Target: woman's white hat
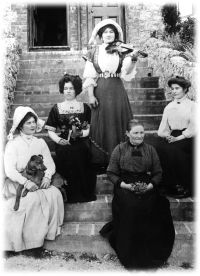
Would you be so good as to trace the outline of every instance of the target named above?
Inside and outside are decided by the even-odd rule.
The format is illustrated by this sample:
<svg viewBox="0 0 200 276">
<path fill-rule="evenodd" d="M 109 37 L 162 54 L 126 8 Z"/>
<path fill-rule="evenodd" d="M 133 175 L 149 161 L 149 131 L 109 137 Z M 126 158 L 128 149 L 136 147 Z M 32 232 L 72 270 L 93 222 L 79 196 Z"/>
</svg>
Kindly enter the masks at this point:
<svg viewBox="0 0 200 276">
<path fill-rule="evenodd" d="M 90 39 L 88 43 L 88 44 L 92 44 L 95 43 L 96 37 L 99 30 L 103 27 L 109 24 L 114 25 L 116 28 L 119 34 L 119 40 L 123 41 L 123 34 L 122 29 L 119 24 L 115 21 L 111 19 L 105 19 L 101 21 L 94 27 L 94 28 L 92 32 L 91 38 Z"/>
<path fill-rule="evenodd" d="M 39 119 L 37 115 L 32 108 L 24 106 L 20 106 L 16 108 L 13 117 L 13 123 L 12 127 L 9 132 L 9 135 L 7 136 L 8 140 L 12 140 L 13 138 L 14 133 L 16 129 L 21 121 L 25 116 L 28 112 L 32 112 L 37 118 L 37 123 L 36 132 L 40 132 L 41 131 L 43 126 L 44 126 L 45 121 Z"/>
</svg>

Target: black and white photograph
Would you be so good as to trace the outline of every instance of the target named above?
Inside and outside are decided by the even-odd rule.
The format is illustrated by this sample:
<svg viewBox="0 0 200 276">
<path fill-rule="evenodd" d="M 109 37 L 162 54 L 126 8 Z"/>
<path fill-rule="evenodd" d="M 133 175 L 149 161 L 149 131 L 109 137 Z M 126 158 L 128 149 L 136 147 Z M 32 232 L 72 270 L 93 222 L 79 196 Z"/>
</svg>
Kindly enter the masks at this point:
<svg viewBox="0 0 200 276">
<path fill-rule="evenodd" d="M 197 166 L 198 132 L 197 118 L 198 108 L 198 1 L 121 1 L 117 0 L 99 1 L 28 1 L 10 1 L 0 4 L 1 69 L 0 74 L 1 108 L 1 226 L 1 270 L 6 273 L 39 272 L 43 273 L 60 272 L 159 273 L 196 273 L 198 268 L 198 184 Z"/>
</svg>

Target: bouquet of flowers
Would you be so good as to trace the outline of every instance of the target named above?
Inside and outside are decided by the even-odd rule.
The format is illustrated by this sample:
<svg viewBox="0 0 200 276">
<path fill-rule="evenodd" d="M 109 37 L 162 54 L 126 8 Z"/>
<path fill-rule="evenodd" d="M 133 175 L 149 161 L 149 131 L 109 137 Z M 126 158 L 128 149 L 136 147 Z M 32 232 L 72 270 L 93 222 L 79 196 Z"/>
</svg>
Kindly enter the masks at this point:
<svg viewBox="0 0 200 276">
<path fill-rule="evenodd" d="M 77 130 L 80 130 L 87 129 L 87 126 L 88 124 L 85 120 L 82 124 L 79 118 L 73 115 L 74 116 L 70 116 L 69 120 L 69 124 L 71 127 L 72 130 L 72 126 L 76 127 Z"/>
<path fill-rule="evenodd" d="M 141 192 L 145 190 L 146 190 L 148 184 L 144 182 L 138 181 L 130 185 L 132 186 L 131 189 L 132 191 L 137 192 Z"/>
<path fill-rule="evenodd" d="M 82 124 L 79 118 L 73 115 L 71 117 L 70 115 L 69 122 L 70 128 L 68 138 L 67 140 L 69 141 L 71 136 L 72 139 L 76 139 L 78 137 L 82 136 L 82 131 L 83 129 L 87 129 L 88 125 L 88 124 L 85 120 Z"/>
</svg>

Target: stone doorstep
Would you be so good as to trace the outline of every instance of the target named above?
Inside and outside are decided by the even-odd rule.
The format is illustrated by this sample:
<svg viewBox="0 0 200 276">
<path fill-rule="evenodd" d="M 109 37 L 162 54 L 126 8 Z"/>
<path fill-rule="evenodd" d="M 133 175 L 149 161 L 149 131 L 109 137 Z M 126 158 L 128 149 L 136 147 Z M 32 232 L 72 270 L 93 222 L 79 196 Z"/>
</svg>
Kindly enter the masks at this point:
<svg viewBox="0 0 200 276">
<path fill-rule="evenodd" d="M 104 226 L 106 222 L 79 222 L 65 222 L 62 229 L 62 236 L 77 236 L 75 235 L 82 236 L 98 236 L 99 234 L 100 229 Z M 192 238 L 195 233 L 196 233 L 195 224 L 194 222 L 184 222 L 174 221 L 174 223 L 176 238 L 179 239 L 183 238 L 183 237 L 188 240 Z"/>
<path fill-rule="evenodd" d="M 142 123 L 143 123 L 145 129 L 148 130 L 153 130 L 158 129 L 162 116 L 162 114 L 135 114 L 137 115 L 133 115 L 134 120 L 135 119 L 137 119 Z M 7 132 L 9 131 L 12 125 L 13 118 L 8 118 L 7 125 Z M 44 117 L 42 116 L 39 118 L 45 121 L 47 120 L 47 116 Z M 43 128 L 42 132 L 46 131 Z M 26 105 L 26 104 L 27 103 L 23 104 Z"/>
<path fill-rule="evenodd" d="M 112 201 L 111 186 L 109 191 L 107 191 L 105 187 L 104 192 L 109 192 L 111 193 L 106 195 L 101 194 L 97 194 L 97 200 L 92 202 L 85 203 L 65 204 L 65 216 L 64 221 L 69 222 L 77 221 L 78 222 L 88 222 L 109 221 L 112 216 L 111 207 Z M 169 198 L 170 204 L 171 213 L 174 221 L 194 221 L 194 200 L 190 198 L 180 199 Z M 98 190 L 98 184 L 97 187 Z"/>
<path fill-rule="evenodd" d="M 18 79 L 23 79 L 29 77 L 33 78 L 40 77 L 41 77 L 41 75 L 46 78 L 46 77 L 50 75 L 53 76 L 60 76 L 66 72 L 66 71 L 71 74 L 77 73 L 77 70 L 70 67 L 69 69 L 64 69 L 64 71 L 62 66 L 62 68 L 52 67 L 52 68 L 48 66 L 48 68 L 46 67 L 35 68 L 27 69 L 22 69 L 21 67 L 18 73 Z M 148 75 L 149 72 L 153 78 L 153 68 L 151 67 L 143 67 L 137 66 L 136 74 L 135 76 L 136 78 L 140 78 L 147 77 Z"/>
<path fill-rule="evenodd" d="M 27 87 L 19 89 L 18 88 L 15 92 L 14 90 L 14 98 L 17 99 L 21 99 L 29 97 L 33 97 L 37 96 L 37 101 L 35 102 L 40 102 L 43 98 L 45 95 L 45 101 L 47 100 L 47 96 L 50 103 L 52 97 L 54 101 L 55 99 L 53 98 L 59 99 L 63 99 L 63 95 L 60 94 L 59 95 L 57 83 L 56 85 L 52 85 L 56 87 L 55 88 L 53 91 L 49 92 L 48 86 L 42 88 L 40 85 L 40 87 L 35 85 L 36 86 Z M 160 98 L 162 96 L 164 97 L 164 89 L 162 88 L 126 88 L 128 95 L 137 94 L 141 95 L 142 94 L 148 94 L 149 97 L 151 94 L 155 94 L 155 96 L 159 94 Z M 158 100 L 164 100 L 164 98 L 161 99 Z M 156 100 L 154 99 L 148 99 L 151 100 Z M 49 87 L 51 86 L 50 84 Z"/>
<path fill-rule="evenodd" d="M 132 112 L 139 114 L 146 114 L 151 113 L 151 112 L 160 114 L 162 113 L 165 106 L 167 105 L 168 101 L 164 100 L 155 100 L 139 101 L 135 101 L 131 100 L 130 103 L 132 110 Z M 54 104 L 55 103 L 50 103 L 46 102 L 47 103 L 36 103 L 30 104 L 32 103 L 25 104 L 28 106 L 29 106 L 34 109 L 38 116 L 48 116 L 50 110 Z M 11 112 L 10 116 L 12 119 L 15 108 L 22 105 L 23 104 L 11 104 L 10 109 L 11 107 Z"/>
<path fill-rule="evenodd" d="M 61 74 L 47 74 L 43 76 L 43 74 L 42 73 L 35 77 L 31 75 L 30 76 L 26 76 L 22 75 L 20 79 L 18 76 L 17 81 L 17 88 L 20 87 L 22 87 L 28 85 L 33 85 L 37 84 L 42 85 L 54 84 L 58 82 L 60 75 Z M 128 82 L 124 81 L 124 84 L 126 88 L 151 88 L 158 88 L 158 84 L 159 78 L 157 77 L 141 77 L 139 78 L 137 77 L 132 80 L 133 81 Z"/>
<path fill-rule="evenodd" d="M 75 223 L 67 223 L 65 224 L 61 235 L 57 237 L 55 241 L 45 241 L 44 247 L 49 250 L 53 250 L 59 252 L 68 252 L 72 253 L 79 252 L 85 252 L 100 255 L 111 254 L 116 255 L 115 251 L 111 247 L 106 239 L 100 236 L 98 232 L 104 224 L 104 222 L 92 223 L 85 225 L 79 223 L 73 222 Z M 176 233 L 175 240 L 171 256 L 168 260 L 168 264 L 181 265 L 184 263 L 194 263 L 194 250 L 195 246 L 194 242 L 196 234 L 195 233 L 194 224 L 190 223 L 174 222 Z"/>
</svg>

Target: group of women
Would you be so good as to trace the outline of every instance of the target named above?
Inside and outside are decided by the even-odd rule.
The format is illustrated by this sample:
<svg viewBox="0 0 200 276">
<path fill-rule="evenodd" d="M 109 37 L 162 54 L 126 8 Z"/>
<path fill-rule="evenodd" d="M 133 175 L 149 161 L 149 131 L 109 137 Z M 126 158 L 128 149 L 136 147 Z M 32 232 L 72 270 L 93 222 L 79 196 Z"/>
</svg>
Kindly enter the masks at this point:
<svg viewBox="0 0 200 276">
<path fill-rule="evenodd" d="M 127 268 L 155 266 L 162 265 L 170 255 L 173 247 L 175 235 L 168 199 L 159 193 L 159 185 L 162 181 L 167 188 L 172 187 L 183 196 L 191 195 L 192 161 L 192 149 L 194 133 L 194 111 L 195 103 L 186 98 L 190 83 L 182 77 L 171 78 L 168 83 L 174 96 L 174 100 L 166 106 L 158 132 L 160 139 L 155 148 L 144 142 L 145 131 L 143 125 L 133 119 L 131 108 L 123 83 L 119 76 L 134 76 L 138 53 L 136 51 L 126 55 L 116 50 L 110 52 L 109 47 L 112 43 L 123 39 L 122 29 L 114 20 L 106 19 L 97 24 L 92 33 L 90 43 L 94 43 L 97 38 L 102 39 L 102 44 L 94 47 L 88 52 L 87 59 L 83 76 L 85 80 L 83 84 L 80 77 L 66 74 L 62 77 L 59 83 L 59 90 L 64 96 L 65 100 L 54 105 L 50 111 L 45 127 L 50 137 L 55 143 L 56 157 L 53 161 L 48 147 L 43 139 L 34 137 L 35 132 L 40 131 L 44 124 L 30 107 L 17 106 L 13 118 L 13 125 L 8 136 L 9 140 L 6 146 L 4 158 L 6 179 L 4 187 L 4 193 L 6 208 L 5 225 L 5 250 L 17 252 L 30 249 L 42 247 L 45 239 L 53 241 L 60 232 L 64 215 L 64 207 L 61 193 L 54 185 L 52 178 L 56 170 L 67 182 L 66 190 L 68 202 L 72 203 L 96 201 L 95 188 L 97 167 L 106 168 L 108 177 L 114 185 L 112 208 L 113 219 L 102 228 L 100 232 L 102 236 L 106 237 L 116 253 L 121 263 Z M 31 181 L 21 175 L 31 156 L 41 154 L 46 168 L 40 189 Z M 22 198 L 17 212 L 13 210 L 18 183 L 31 192 Z M 90 108 L 88 104 L 77 101 L 76 96 L 83 90 L 88 90 Z M 18 135 L 14 137 L 14 131 L 18 131 Z"/>
</svg>

